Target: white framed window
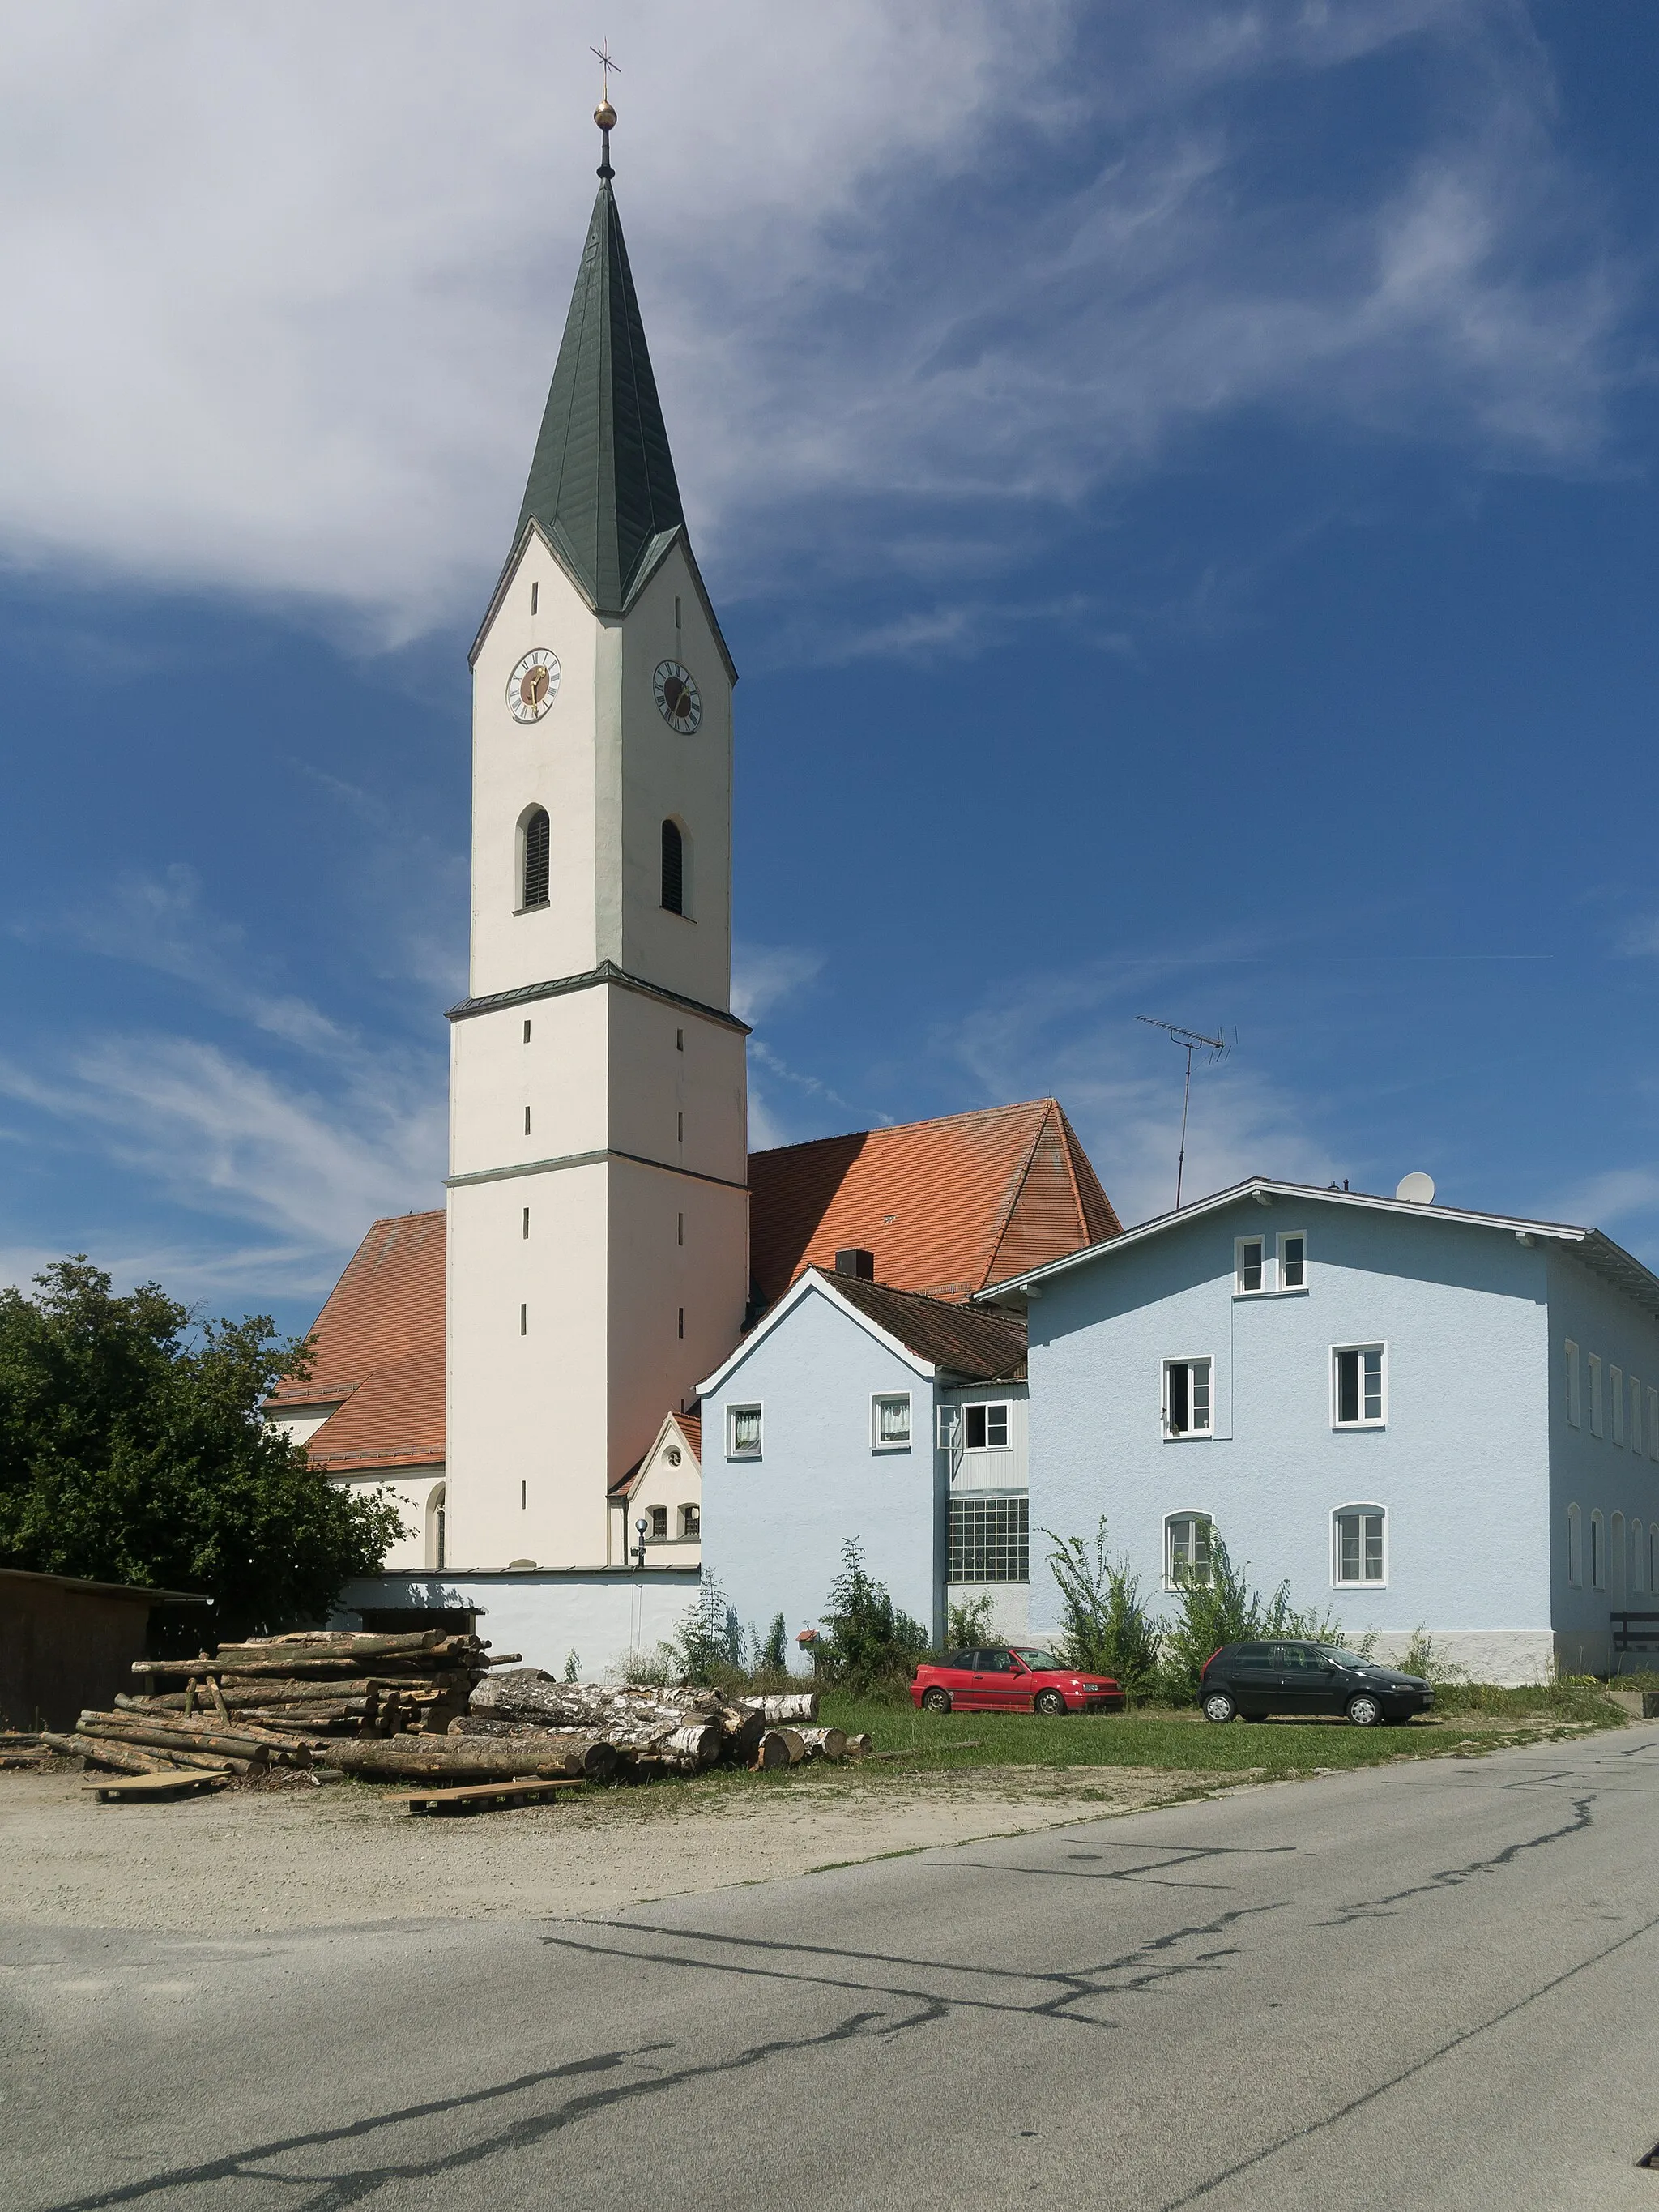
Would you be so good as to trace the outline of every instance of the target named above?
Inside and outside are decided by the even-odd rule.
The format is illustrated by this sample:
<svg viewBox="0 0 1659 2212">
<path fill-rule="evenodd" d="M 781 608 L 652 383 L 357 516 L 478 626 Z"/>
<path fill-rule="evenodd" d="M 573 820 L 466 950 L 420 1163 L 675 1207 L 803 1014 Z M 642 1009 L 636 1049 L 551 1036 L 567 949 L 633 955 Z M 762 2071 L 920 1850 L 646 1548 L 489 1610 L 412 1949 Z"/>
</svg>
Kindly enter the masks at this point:
<svg viewBox="0 0 1659 2212">
<path fill-rule="evenodd" d="M 936 1440 L 939 1449 L 954 1453 L 962 1431 L 962 1408 L 958 1404 L 941 1403 L 936 1407 Z"/>
<path fill-rule="evenodd" d="M 1589 1522 L 1589 1571 L 1591 1588 L 1605 1589 L 1607 1576 L 1605 1526 L 1602 1515 L 1598 1509 L 1591 1512 Z"/>
<path fill-rule="evenodd" d="M 1583 1522 L 1579 1506 L 1574 1502 L 1567 1508 L 1567 1580 L 1570 1586 L 1581 1588 L 1583 1582 Z"/>
<path fill-rule="evenodd" d="M 878 1450 L 909 1450 L 911 1441 L 911 1397 L 908 1392 L 874 1395 L 872 1403 L 872 1449 Z"/>
<path fill-rule="evenodd" d="M 1022 1495 L 951 1498 L 949 1513 L 948 1580 L 951 1583 L 1030 1583 L 1029 1499 Z"/>
<path fill-rule="evenodd" d="M 1271 1248 L 1265 1235 L 1242 1236 L 1235 1240 L 1235 1295 L 1242 1297 L 1304 1291 L 1307 1286 L 1307 1242 L 1304 1231 L 1279 1231 Z"/>
<path fill-rule="evenodd" d="M 684 1504 L 680 1507 L 680 1534 L 684 1539 L 695 1540 L 700 1536 L 700 1507 L 696 1503 Z"/>
<path fill-rule="evenodd" d="M 1608 1371 L 1608 1391 L 1611 1415 L 1611 1440 L 1616 1446 L 1623 1447 L 1625 1441 L 1625 1401 L 1623 1372 L 1618 1365 L 1612 1365 Z"/>
<path fill-rule="evenodd" d="M 1259 1235 L 1235 1239 L 1235 1292 L 1238 1295 L 1261 1294 L 1267 1287 L 1267 1249 L 1266 1237 Z"/>
<path fill-rule="evenodd" d="M 962 1408 L 964 1425 L 964 1449 L 969 1450 L 1004 1450 L 1012 1449 L 1011 1405 L 1006 1401 L 968 1404 Z"/>
<path fill-rule="evenodd" d="M 1336 1510 L 1332 1517 L 1332 1581 L 1335 1586 L 1385 1586 L 1387 1579 L 1386 1539 L 1386 1511 L 1375 1505 L 1354 1505 Z"/>
<path fill-rule="evenodd" d="M 1643 1450 L 1643 1385 L 1638 1377 L 1632 1376 L 1629 1382 L 1630 1396 L 1630 1447 L 1633 1454 L 1640 1455 Z"/>
<path fill-rule="evenodd" d="M 759 1404 L 728 1405 L 726 1411 L 726 1455 L 729 1459 L 759 1458 L 763 1454 L 763 1407 Z"/>
<path fill-rule="evenodd" d="M 1386 1424 L 1386 1346 L 1379 1345 L 1332 1347 L 1332 1425 L 1338 1428 L 1379 1426 Z"/>
<path fill-rule="evenodd" d="M 1591 1352 L 1588 1357 L 1589 1391 L 1589 1425 L 1591 1435 L 1599 1437 L 1603 1435 L 1602 1364 L 1599 1355 Z"/>
<path fill-rule="evenodd" d="M 1280 1291 L 1302 1291 L 1307 1288 L 1307 1240 L 1304 1231 L 1280 1231 L 1277 1238 L 1277 1287 Z"/>
<path fill-rule="evenodd" d="M 1582 1424 L 1579 1347 L 1575 1341 L 1565 1340 L 1565 1346 L 1566 1376 L 1566 1418 L 1569 1425 L 1577 1429 Z"/>
<path fill-rule="evenodd" d="M 1165 1439 L 1178 1440 L 1210 1437 L 1212 1431 L 1212 1361 L 1207 1356 L 1166 1359 L 1163 1365 L 1162 1408 Z"/>
<path fill-rule="evenodd" d="M 1206 1513 L 1187 1511 L 1165 1517 L 1164 1575 L 1166 1587 L 1172 1589 L 1193 1583 L 1207 1583 L 1210 1577 L 1213 1530 L 1212 1520 Z"/>
</svg>

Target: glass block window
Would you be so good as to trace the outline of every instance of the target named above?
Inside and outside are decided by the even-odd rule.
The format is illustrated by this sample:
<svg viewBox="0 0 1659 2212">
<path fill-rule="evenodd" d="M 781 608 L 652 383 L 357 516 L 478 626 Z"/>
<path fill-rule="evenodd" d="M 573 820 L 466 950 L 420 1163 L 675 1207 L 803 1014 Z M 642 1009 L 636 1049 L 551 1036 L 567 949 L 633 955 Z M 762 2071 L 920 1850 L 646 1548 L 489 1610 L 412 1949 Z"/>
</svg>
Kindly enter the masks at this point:
<svg viewBox="0 0 1659 2212">
<path fill-rule="evenodd" d="M 967 1497 L 951 1499 L 949 1578 L 953 1583 L 1025 1583 L 1029 1581 L 1029 1500 L 1024 1497 Z"/>
</svg>

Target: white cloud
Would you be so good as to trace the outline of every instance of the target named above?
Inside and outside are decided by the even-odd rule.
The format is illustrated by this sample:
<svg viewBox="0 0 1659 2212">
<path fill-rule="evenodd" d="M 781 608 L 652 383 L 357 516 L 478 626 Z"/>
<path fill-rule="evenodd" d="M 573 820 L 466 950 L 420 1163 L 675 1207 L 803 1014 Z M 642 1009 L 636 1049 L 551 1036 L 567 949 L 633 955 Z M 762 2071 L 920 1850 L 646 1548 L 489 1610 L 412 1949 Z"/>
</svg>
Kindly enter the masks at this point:
<svg viewBox="0 0 1659 2212">
<path fill-rule="evenodd" d="M 1551 144 L 1548 78 L 1513 13 L 1468 0 L 1374 0 L 1333 9 L 1292 0 L 1195 0 L 1175 11 L 1070 0 L 913 0 L 899 19 L 879 0 L 812 9 L 636 0 L 612 30 L 623 62 L 618 185 L 695 526 L 722 591 L 774 589 L 781 551 L 867 569 L 877 544 L 864 501 L 928 505 L 915 545 L 878 540 L 899 568 L 957 539 L 995 559 L 1018 545 L 1021 503 L 1067 501 L 1153 458 L 1182 423 L 1261 404 L 1357 420 L 1391 434 L 1459 438 L 1476 458 L 1571 465 L 1595 450 L 1620 301 L 1598 246 L 1572 227 L 1584 197 Z M 310 596 L 391 637 L 483 600 L 506 546 L 569 291 L 594 152 L 588 15 L 539 0 L 462 10 L 429 0 L 227 9 L 204 0 L 60 0 L 10 17 L 0 67 L 0 550 L 16 563 L 89 563 L 161 582 Z M 1279 79 L 1309 82 L 1412 39 L 1424 42 L 1432 92 L 1400 126 L 1393 160 L 1326 174 L 1302 196 L 1263 180 L 1247 99 Z"/>
<path fill-rule="evenodd" d="M 739 1018 L 752 1024 L 760 1021 L 774 1008 L 793 998 L 817 978 L 824 965 L 823 955 L 804 947 L 768 946 L 737 940 L 732 950 L 732 1008 Z"/>
</svg>

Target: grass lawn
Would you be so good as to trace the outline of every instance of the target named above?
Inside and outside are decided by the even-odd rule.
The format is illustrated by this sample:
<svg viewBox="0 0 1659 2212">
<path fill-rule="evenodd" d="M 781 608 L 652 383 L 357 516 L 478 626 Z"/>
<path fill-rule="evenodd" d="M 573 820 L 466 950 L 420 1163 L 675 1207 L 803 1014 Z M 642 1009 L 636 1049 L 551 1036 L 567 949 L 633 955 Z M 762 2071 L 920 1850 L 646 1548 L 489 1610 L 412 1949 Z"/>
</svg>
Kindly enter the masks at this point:
<svg viewBox="0 0 1659 2212">
<path fill-rule="evenodd" d="M 1571 1685 L 1555 1688 L 1510 1691 L 1447 1687 L 1436 1713 L 1398 1726 L 1358 1729 L 1340 1719 L 1314 1717 L 1216 1726 L 1194 1709 L 1139 1708 L 1116 1715 L 1049 1717 L 1008 1713 L 934 1715 L 884 1700 L 827 1692 L 821 1700 L 820 1721 L 848 1729 L 868 1729 L 878 1751 L 903 1750 L 915 1754 L 884 1765 L 888 1771 L 966 1771 L 975 1767 L 1132 1767 L 1275 1777 L 1501 1746 L 1624 1723 L 1629 1717 L 1595 1690 Z"/>
</svg>

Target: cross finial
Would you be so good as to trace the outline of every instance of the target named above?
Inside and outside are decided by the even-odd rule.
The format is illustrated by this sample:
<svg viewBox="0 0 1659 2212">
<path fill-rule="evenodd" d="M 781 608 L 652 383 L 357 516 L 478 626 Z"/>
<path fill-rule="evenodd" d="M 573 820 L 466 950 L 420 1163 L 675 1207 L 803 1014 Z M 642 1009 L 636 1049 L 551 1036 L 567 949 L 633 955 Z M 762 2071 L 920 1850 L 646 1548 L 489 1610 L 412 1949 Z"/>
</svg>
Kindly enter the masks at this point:
<svg viewBox="0 0 1659 2212">
<path fill-rule="evenodd" d="M 610 132 L 617 119 L 609 97 L 609 76 L 612 72 L 620 73 L 619 66 L 610 55 L 607 36 L 599 47 L 590 47 L 590 52 L 600 61 L 603 75 L 602 100 L 594 112 L 594 118 L 602 133 L 602 161 L 597 173 L 602 179 L 608 180 L 615 174 L 610 161 L 609 147 Z"/>
</svg>

